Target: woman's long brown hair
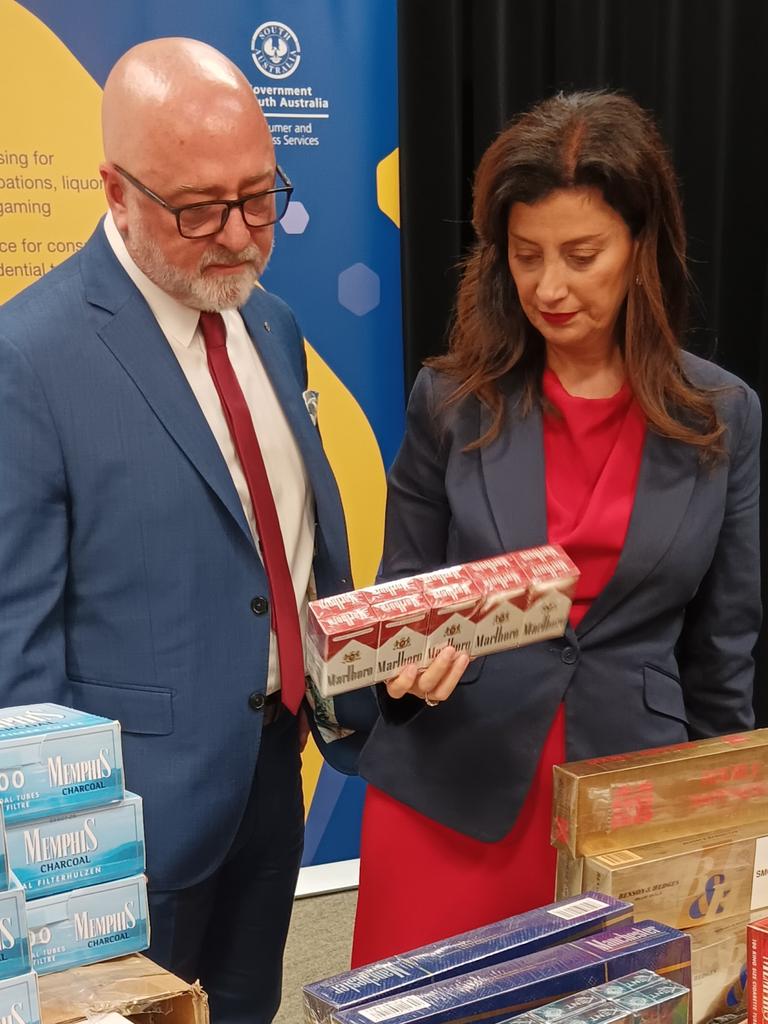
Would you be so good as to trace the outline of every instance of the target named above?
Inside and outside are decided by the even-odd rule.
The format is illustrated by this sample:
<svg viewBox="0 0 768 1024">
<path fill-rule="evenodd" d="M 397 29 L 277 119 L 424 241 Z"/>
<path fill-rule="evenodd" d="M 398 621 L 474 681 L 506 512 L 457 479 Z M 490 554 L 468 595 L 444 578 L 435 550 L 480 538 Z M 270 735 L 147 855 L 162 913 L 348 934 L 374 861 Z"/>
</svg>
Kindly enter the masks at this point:
<svg viewBox="0 0 768 1024">
<path fill-rule="evenodd" d="M 508 264 L 507 226 L 510 207 L 517 202 L 532 204 L 559 189 L 595 187 L 625 221 L 638 244 L 631 283 L 618 326 L 627 379 L 652 431 L 697 447 L 707 460 L 722 455 L 723 424 L 719 421 L 712 394 L 688 381 L 682 368 L 680 339 L 686 325 L 689 283 L 686 265 L 684 223 L 674 171 L 654 121 L 632 99 L 610 92 L 583 92 L 549 98 L 513 121 L 486 150 L 475 176 L 473 220 L 478 242 L 464 263 L 448 352 L 427 362 L 455 381 L 449 405 L 472 394 L 488 406 L 493 416 L 489 430 L 470 447 L 484 446 L 498 436 L 503 424 L 505 407 L 499 379 L 510 374 L 522 385 L 521 415 L 541 401 L 541 375 L 545 360 L 545 342 L 523 313 Z"/>
</svg>

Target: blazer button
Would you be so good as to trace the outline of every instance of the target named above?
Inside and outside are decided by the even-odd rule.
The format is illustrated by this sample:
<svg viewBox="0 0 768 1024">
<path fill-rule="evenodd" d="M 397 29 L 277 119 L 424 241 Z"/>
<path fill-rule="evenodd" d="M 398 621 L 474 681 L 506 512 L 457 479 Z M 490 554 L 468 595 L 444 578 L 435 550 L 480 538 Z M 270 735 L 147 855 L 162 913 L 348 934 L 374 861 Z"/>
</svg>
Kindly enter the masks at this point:
<svg viewBox="0 0 768 1024">
<path fill-rule="evenodd" d="M 561 661 L 567 665 L 572 665 L 576 663 L 578 659 L 578 652 L 576 648 L 569 646 L 563 649 L 561 653 Z"/>
<path fill-rule="evenodd" d="M 269 603 L 265 597 L 257 596 L 252 599 L 250 603 L 251 611 L 256 615 L 263 615 L 268 611 Z"/>
<path fill-rule="evenodd" d="M 263 710 L 265 703 L 265 697 L 264 693 L 254 692 L 248 696 L 248 703 L 250 708 L 255 711 L 259 711 Z"/>
</svg>

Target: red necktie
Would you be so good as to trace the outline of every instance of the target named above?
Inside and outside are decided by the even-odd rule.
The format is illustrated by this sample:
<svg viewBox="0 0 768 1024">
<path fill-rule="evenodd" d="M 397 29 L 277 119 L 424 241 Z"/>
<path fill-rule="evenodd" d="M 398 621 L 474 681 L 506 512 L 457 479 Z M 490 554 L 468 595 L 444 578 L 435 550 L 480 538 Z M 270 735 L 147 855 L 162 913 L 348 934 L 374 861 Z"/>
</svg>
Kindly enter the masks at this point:
<svg viewBox="0 0 768 1024">
<path fill-rule="evenodd" d="M 305 685 L 302 642 L 295 593 L 288 565 L 279 521 L 269 481 L 250 412 L 227 353 L 225 327 L 220 313 L 201 312 L 200 323 L 206 347 L 209 370 L 219 396 L 232 439 L 248 486 L 260 542 L 260 548 L 269 584 L 272 607 L 272 623 L 276 636 L 281 682 L 281 701 L 293 714 L 297 713 L 304 695 Z"/>
</svg>

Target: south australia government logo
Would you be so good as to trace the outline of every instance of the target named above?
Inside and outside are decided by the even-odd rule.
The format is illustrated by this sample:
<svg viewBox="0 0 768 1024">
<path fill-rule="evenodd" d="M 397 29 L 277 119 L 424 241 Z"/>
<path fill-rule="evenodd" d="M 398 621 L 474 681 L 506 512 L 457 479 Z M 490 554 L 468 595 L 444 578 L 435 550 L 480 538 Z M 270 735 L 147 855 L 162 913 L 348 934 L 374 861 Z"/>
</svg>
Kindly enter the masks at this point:
<svg viewBox="0 0 768 1024">
<path fill-rule="evenodd" d="M 283 79 L 291 75 L 299 65 L 301 57 L 301 50 L 297 35 L 285 24 L 275 21 L 262 23 L 255 31 L 251 41 L 251 50 L 253 61 L 263 74 L 273 79 Z"/>
</svg>

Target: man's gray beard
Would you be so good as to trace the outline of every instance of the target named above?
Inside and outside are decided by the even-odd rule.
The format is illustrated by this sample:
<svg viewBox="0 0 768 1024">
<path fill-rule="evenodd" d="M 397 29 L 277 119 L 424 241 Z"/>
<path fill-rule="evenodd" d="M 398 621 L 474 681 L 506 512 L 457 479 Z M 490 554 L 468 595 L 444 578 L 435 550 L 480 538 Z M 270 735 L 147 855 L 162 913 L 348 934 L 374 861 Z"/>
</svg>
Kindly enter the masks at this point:
<svg viewBox="0 0 768 1024">
<path fill-rule="evenodd" d="M 203 311 L 220 311 L 244 305 L 266 267 L 270 254 L 264 259 L 260 250 L 253 244 L 236 253 L 217 245 L 206 251 L 201 261 L 200 272 L 194 274 L 186 273 L 167 263 L 157 243 L 145 233 L 142 226 L 134 224 L 126 241 L 126 245 L 135 263 L 152 282 L 185 306 Z M 201 272 L 210 264 L 236 265 L 244 263 L 243 269 L 237 273 L 214 278 L 205 278 Z"/>
</svg>

